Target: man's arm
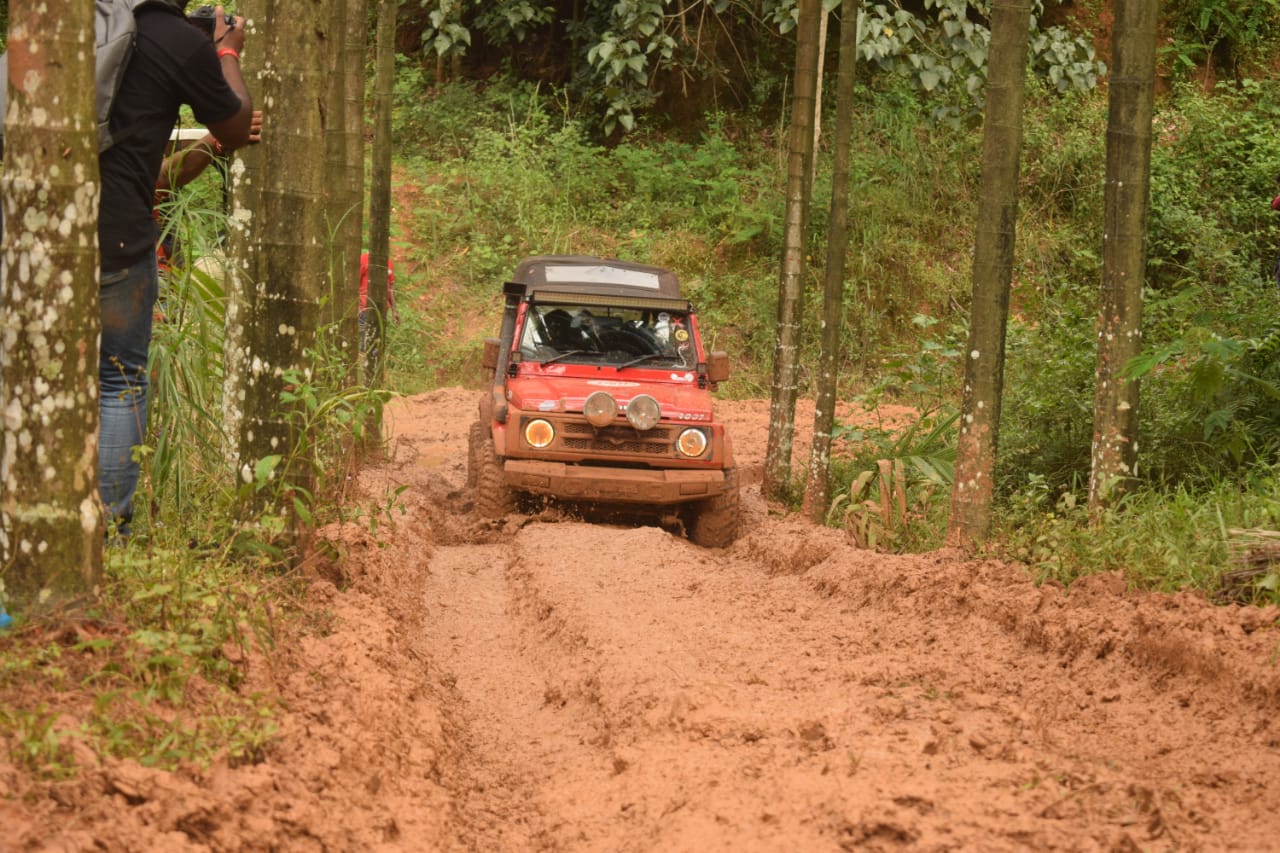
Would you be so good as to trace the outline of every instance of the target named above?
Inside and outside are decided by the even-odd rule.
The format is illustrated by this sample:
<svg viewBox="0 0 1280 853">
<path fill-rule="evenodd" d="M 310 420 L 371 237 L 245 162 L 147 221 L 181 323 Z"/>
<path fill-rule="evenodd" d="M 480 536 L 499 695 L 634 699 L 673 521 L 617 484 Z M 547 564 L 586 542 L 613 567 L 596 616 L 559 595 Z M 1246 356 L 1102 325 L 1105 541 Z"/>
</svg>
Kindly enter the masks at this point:
<svg viewBox="0 0 1280 853">
<path fill-rule="evenodd" d="M 224 153 L 226 149 L 212 133 L 206 133 L 203 137 L 188 147 L 174 153 L 163 161 L 156 185 L 156 192 L 164 192 L 182 187 L 194 180 L 210 165 L 215 157 Z M 255 109 L 252 113 L 248 144 L 257 144 L 260 140 L 262 117 L 262 112 Z"/>
<path fill-rule="evenodd" d="M 224 8 L 220 5 L 215 8 L 214 46 L 217 50 L 224 78 L 241 103 L 241 108 L 236 114 L 225 120 L 211 124 L 207 127 L 224 150 L 233 150 L 251 143 L 251 123 L 253 112 L 253 102 L 241 73 L 240 64 L 240 55 L 244 42 L 244 17 L 234 17 L 234 27 L 226 26 Z"/>
</svg>

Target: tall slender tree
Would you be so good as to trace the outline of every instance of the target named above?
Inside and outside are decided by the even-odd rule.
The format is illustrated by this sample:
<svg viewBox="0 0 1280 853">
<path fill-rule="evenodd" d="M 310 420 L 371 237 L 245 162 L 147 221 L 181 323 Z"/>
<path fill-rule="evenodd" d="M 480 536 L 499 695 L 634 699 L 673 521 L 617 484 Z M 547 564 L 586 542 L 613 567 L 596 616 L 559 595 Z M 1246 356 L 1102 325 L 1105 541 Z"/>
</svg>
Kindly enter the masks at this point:
<svg viewBox="0 0 1280 853">
<path fill-rule="evenodd" d="M 840 23 L 840 39 L 837 78 L 837 107 L 833 146 L 832 186 L 824 286 L 822 334 L 815 405 L 813 438 L 802 507 L 804 514 L 820 524 L 825 518 L 829 496 L 829 457 L 834 423 L 834 409 L 838 384 L 838 357 L 843 315 L 843 296 L 848 240 L 850 160 L 857 40 L 860 16 L 851 3 L 845 10 Z"/>
<path fill-rule="evenodd" d="M 328 5 L 317 0 L 267 0 L 261 19 L 273 22 L 254 33 L 245 53 L 257 53 L 256 73 L 264 114 L 254 201 L 259 207 L 242 220 L 250 225 L 241 233 L 248 246 L 236 272 L 234 318 L 240 368 L 234 376 L 240 385 L 228 388 L 228 397 L 242 412 L 234 453 L 237 470 L 243 481 L 255 482 L 280 463 L 287 465 L 285 484 L 310 488 L 314 461 L 283 398 L 293 384 L 310 382 L 314 374 L 310 358 L 329 285 L 329 252 L 325 210 L 326 158 L 313 155 L 325 149 L 323 107 L 328 89 L 322 41 L 324 30 L 315 23 L 329 21 Z"/>
<path fill-rule="evenodd" d="M 366 0 L 331 0 L 329 31 L 326 47 L 328 90 L 324 119 L 328 178 L 325 183 L 330 253 L 330 294 L 322 325 L 334 354 L 348 365 L 352 382 L 358 381 L 358 282 L 363 226 L 364 198 L 364 118 L 363 99 L 365 76 Z"/>
<path fill-rule="evenodd" d="M 97 228 L 99 180 L 95 111 L 93 53 L 84 48 L 93 41 L 93 7 L 77 0 L 15 1 L 9 5 L 8 57 L 9 103 L 5 118 L 4 170 L 0 175 L 4 228 L 0 294 L 0 421 L 0 601 L 24 610 L 69 604 L 92 595 L 101 581 L 104 526 L 96 475 L 99 418 L 97 380 L 99 338 Z"/>
<path fill-rule="evenodd" d="M 322 115 L 326 162 L 325 170 L 329 178 L 325 183 L 326 244 L 329 248 L 329 295 L 319 327 L 337 356 L 346 360 L 353 376 L 358 372 L 355 298 L 350 276 L 351 250 L 347 243 L 353 209 L 361 205 L 360 195 L 352 193 L 350 182 L 347 178 L 349 137 L 347 119 L 347 5 L 345 0 L 334 0 L 328 3 L 329 20 L 325 24 L 325 58 L 327 89 Z"/>
<path fill-rule="evenodd" d="M 991 46 L 989 56 L 982 173 L 977 217 L 970 322 L 949 530 L 949 541 L 966 546 L 986 538 L 990 525 L 1002 394 L 1009 295 L 1014 263 L 1025 72 L 1030 20 L 1030 0 L 995 0 L 992 5 Z"/>
<path fill-rule="evenodd" d="M 344 122 L 346 163 L 343 173 L 351 206 L 349 214 L 344 218 L 340 241 L 344 246 L 344 269 L 339 284 L 343 289 L 345 335 L 356 332 L 355 319 L 358 312 L 358 285 L 361 253 L 364 239 L 366 198 L 365 151 L 365 99 L 367 55 L 369 28 L 368 16 L 369 8 L 368 0 L 340 0 L 334 4 L 345 8 L 345 97 Z M 359 357 L 351 361 L 358 377 Z M 358 346 L 351 349 L 358 356 Z M 358 336 L 350 340 L 358 343 Z"/>
<path fill-rule="evenodd" d="M 790 124 L 784 241 L 780 267 L 773 377 L 771 389 L 770 419 L 762 492 L 767 499 L 782 496 L 790 487 L 796 398 L 798 393 L 800 328 L 803 306 L 808 208 L 811 196 L 814 123 L 816 100 L 820 0 L 799 0 L 794 90 Z"/>
<path fill-rule="evenodd" d="M 394 0 L 379 0 L 375 55 L 375 115 L 370 188 L 369 259 L 368 293 L 373 342 L 366 363 L 366 385 L 377 388 L 384 384 L 384 341 L 389 300 L 386 275 L 380 272 L 388 269 L 390 260 L 391 171 L 395 32 L 398 2 Z"/>
<path fill-rule="evenodd" d="M 1126 482 L 1137 474 L 1139 380 L 1122 375 L 1126 363 L 1141 351 L 1142 294 L 1146 267 L 1145 244 L 1149 198 L 1158 0 L 1118 0 L 1112 44 L 1112 71 L 1109 87 L 1101 294 L 1097 332 L 1096 386 L 1089 500 L 1090 511 L 1096 514 L 1124 490 Z"/>
<path fill-rule="evenodd" d="M 244 147 L 234 152 L 228 171 L 230 205 L 228 211 L 229 259 L 225 267 L 227 294 L 223 354 L 223 432 L 227 445 L 225 452 L 228 459 L 238 459 L 239 437 L 245 418 L 252 361 L 249 332 L 245 319 L 258 297 L 259 282 L 263 280 L 262 257 L 267 248 L 256 236 L 260 224 L 265 175 L 263 151 L 273 145 L 271 134 L 276 124 L 275 110 L 263 110 L 263 144 Z M 277 69 L 266 62 L 267 56 L 261 49 L 262 29 L 256 22 L 267 20 L 268 0 L 243 0 L 238 5 L 239 12 L 246 20 L 246 49 L 241 56 L 242 72 L 249 85 L 260 89 L 266 80 L 274 78 Z M 251 479 L 254 472 L 237 470 L 234 476 L 246 480 Z M 262 103 L 261 93 L 254 90 L 255 101 Z"/>
</svg>

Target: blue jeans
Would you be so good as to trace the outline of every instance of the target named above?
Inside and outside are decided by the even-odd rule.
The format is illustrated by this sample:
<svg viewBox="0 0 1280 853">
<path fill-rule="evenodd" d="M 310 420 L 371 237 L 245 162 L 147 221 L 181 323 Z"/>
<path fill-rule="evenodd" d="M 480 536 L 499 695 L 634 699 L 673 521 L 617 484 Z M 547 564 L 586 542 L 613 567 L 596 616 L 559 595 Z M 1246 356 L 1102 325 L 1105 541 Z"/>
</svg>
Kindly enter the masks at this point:
<svg viewBox="0 0 1280 853">
<path fill-rule="evenodd" d="M 98 472 L 100 494 L 106 510 L 108 524 L 115 523 L 119 532 L 126 533 L 133 514 L 132 502 L 139 476 L 139 465 L 134 456 L 134 448 L 143 443 L 147 419 L 148 353 L 152 330 L 153 307 L 158 295 L 157 258 L 153 255 L 125 269 L 101 274 L 100 303 L 102 330 L 99 370 L 100 419 Z"/>
</svg>

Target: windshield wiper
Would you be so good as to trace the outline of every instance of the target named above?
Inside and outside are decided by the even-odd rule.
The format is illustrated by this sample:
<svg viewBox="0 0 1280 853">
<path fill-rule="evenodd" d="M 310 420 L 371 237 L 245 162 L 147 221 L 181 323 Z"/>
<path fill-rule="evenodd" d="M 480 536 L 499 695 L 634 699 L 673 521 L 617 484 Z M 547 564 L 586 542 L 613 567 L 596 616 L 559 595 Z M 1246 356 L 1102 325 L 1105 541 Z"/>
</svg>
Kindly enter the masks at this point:
<svg viewBox="0 0 1280 853">
<path fill-rule="evenodd" d="M 540 362 L 540 366 L 544 367 L 548 365 L 561 360 L 570 356 L 581 354 L 587 351 L 578 349 L 577 349 L 566 351 Z"/>
<path fill-rule="evenodd" d="M 617 371 L 643 362 L 654 359 L 664 357 L 662 353 L 648 353 L 632 359 L 616 367 Z"/>
</svg>

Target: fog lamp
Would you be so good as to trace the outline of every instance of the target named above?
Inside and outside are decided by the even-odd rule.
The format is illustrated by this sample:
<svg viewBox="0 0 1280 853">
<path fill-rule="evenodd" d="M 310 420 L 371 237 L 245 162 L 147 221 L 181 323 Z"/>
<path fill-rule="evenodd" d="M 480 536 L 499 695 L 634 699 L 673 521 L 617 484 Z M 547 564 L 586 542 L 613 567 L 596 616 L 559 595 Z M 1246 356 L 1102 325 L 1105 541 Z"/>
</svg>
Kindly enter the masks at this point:
<svg viewBox="0 0 1280 853">
<path fill-rule="evenodd" d="M 660 407 L 656 399 L 649 395 L 641 394 L 632 399 L 627 408 L 626 415 L 628 420 L 635 429 L 642 431 L 646 431 L 654 427 L 660 419 Z"/>
<path fill-rule="evenodd" d="M 617 416 L 618 408 L 615 399 L 605 391 L 596 391 L 589 395 L 584 402 L 583 413 L 587 421 L 594 427 L 601 428 L 612 424 Z"/>
</svg>

